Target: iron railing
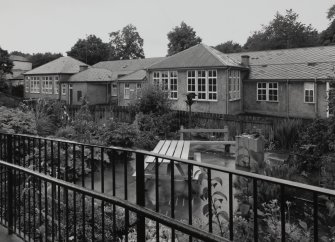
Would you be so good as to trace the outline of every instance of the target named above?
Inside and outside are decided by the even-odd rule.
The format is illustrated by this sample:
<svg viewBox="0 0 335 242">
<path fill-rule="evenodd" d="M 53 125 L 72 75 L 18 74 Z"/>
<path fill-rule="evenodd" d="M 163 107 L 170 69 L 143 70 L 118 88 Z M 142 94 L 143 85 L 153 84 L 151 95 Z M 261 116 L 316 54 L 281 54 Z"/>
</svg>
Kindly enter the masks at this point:
<svg viewBox="0 0 335 242">
<path fill-rule="evenodd" d="M 237 194 L 235 183 L 242 178 L 249 189 L 245 194 L 249 196 L 250 209 L 245 221 L 252 225 L 251 241 L 262 241 L 264 235 L 261 209 L 264 198 L 262 189 L 265 183 L 269 190 L 274 186 L 279 203 L 280 219 L 279 223 L 281 241 L 288 240 L 287 218 L 289 211 L 287 201 L 298 196 L 300 200 L 310 201 L 312 222 L 309 228 L 312 240 L 318 241 L 320 236 L 319 231 L 324 233 L 319 217 L 324 208 L 321 197 L 335 197 L 335 191 L 309 185 L 228 168 L 160 155 L 149 152 L 115 147 L 107 147 L 26 135 L 0 134 L 0 221 L 2 225 L 7 226 L 10 233 L 15 233 L 27 241 L 131 241 L 133 236 L 140 242 L 151 236 L 159 241 L 161 236 L 170 236 L 172 241 L 196 240 L 211 241 L 220 241 L 233 240 L 238 226 L 234 214 L 241 208 L 234 207 L 234 198 Z M 206 226 L 199 227 L 194 220 L 195 210 L 194 205 L 200 196 L 203 200 L 199 207 L 205 215 L 202 219 Z M 145 168 L 145 158 L 151 156 L 155 158 L 150 175 Z M 217 201 L 221 202 L 226 197 L 228 207 L 226 211 L 217 205 Z M 195 181 L 194 167 L 200 167 L 201 178 Z M 145 180 L 152 181 L 153 189 L 148 188 Z M 222 193 L 218 184 L 224 186 L 228 189 Z M 187 212 L 185 217 L 179 217 L 181 210 Z M 161 170 L 164 164 L 168 164 L 166 172 Z M 215 229 L 218 225 L 220 229 L 219 234 Z M 161 185 L 164 180 L 168 186 Z M 149 200 L 156 201 L 151 204 Z M 212 185 L 217 181 L 216 186 Z"/>
</svg>

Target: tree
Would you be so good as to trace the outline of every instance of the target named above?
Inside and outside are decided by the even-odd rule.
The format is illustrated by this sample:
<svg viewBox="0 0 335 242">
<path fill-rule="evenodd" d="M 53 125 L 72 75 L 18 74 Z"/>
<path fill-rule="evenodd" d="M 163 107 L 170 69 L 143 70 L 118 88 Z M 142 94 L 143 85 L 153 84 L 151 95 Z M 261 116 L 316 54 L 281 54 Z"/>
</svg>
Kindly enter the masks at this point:
<svg viewBox="0 0 335 242">
<path fill-rule="evenodd" d="M 95 64 L 101 61 L 105 61 L 108 60 L 109 56 L 111 50 L 108 43 L 105 43 L 99 38 L 94 35 L 90 35 L 85 39 L 79 39 L 71 49 L 71 50 L 67 52 L 68 56 L 70 56 L 91 65 Z"/>
<path fill-rule="evenodd" d="M 173 30 L 168 33 L 167 36 L 169 41 L 168 46 L 168 56 L 170 56 L 184 50 L 189 48 L 202 42 L 202 40 L 200 37 L 196 36 L 196 33 L 192 27 L 187 25 L 185 22 L 182 22 L 180 26 L 176 26 Z"/>
<path fill-rule="evenodd" d="M 32 62 L 32 67 L 33 69 L 45 64 L 58 58 L 64 56 L 60 53 L 53 53 L 47 52 L 45 53 L 36 53 L 32 55 L 29 57 L 29 61 Z"/>
<path fill-rule="evenodd" d="M 259 31 L 255 31 L 252 36 L 249 37 L 244 47 L 247 51 L 269 50 L 278 49 L 284 49 L 315 46 L 318 45 L 318 34 L 317 30 L 310 25 L 306 25 L 298 21 L 299 15 L 291 10 L 286 10 L 286 15 L 282 15 L 279 13 L 276 14 L 274 18 L 269 24 L 265 26 Z"/>
<path fill-rule="evenodd" d="M 7 91 L 8 86 L 5 84 L 6 74 L 12 74 L 13 62 L 9 59 L 9 55 L 7 50 L 5 50 L 0 47 L 0 91 Z"/>
<path fill-rule="evenodd" d="M 329 25 L 328 28 L 320 33 L 320 44 L 323 45 L 334 45 L 335 43 L 335 18 L 334 20 L 335 14 L 335 5 L 334 5 L 328 10 L 327 17 L 328 19 L 332 21 Z"/>
<path fill-rule="evenodd" d="M 115 60 L 124 59 L 132 59 L 145 58 L 143 47 L 143 39 L 142 39 L 137 31 L 136 27 L 130 24 L 126 26 L 121 30 L 114 32 L 109 33 L 110 39 L 110 45 L 112 49 L 112 54 L 110 55 L 110 59 L 117 59 Z"/>
<path fill-rule="evenodd" d="M 327 17 L 330 21 L 331 20 L 335 17 L 335 5 L 334 5 L 328 10 Z"/>
<path fill-rule="evenodd" d="M 224 43 L 222 43 L 214 47 L 216 49 L 224 53 L 235 53 L 242 52 L 243 50 L 242 46 L 238 43 L 234 42 L 230 40 Z"/>
</svg>

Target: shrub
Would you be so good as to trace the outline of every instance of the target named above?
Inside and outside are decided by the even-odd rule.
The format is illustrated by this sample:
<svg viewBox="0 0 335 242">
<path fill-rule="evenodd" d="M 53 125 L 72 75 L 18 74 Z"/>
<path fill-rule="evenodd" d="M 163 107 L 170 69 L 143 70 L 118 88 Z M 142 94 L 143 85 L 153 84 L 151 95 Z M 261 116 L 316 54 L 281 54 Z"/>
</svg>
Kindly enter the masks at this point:
<svg viewBox="0 0 335 242">
<path fill-rule="evenodd" d="M 299 120 L 295 119 L 286 119 L 275 127 L 274 137 L 277 142 L 278 142 L 279 146 L 278 148 L 289 150 L 292 149 L 298 140 L 299 136 L 299 132 L 303 123 Z"/>
</svg>

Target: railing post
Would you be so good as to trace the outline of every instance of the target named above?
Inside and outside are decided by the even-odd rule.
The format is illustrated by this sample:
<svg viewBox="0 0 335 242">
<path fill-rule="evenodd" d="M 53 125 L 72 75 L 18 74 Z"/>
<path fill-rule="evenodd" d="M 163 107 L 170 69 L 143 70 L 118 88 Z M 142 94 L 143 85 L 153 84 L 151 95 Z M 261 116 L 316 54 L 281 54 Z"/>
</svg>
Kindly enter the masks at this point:
<svg viewBox="0 0 335 242">
<path fill-rule="evenodd" d="M 145 207 L 145 181 L 144 160 L 144 154 L 140 153 L 136 153 L 136 199 L 137 205 L 144 207 Z M 138 215 L 137 213 L 137 241 L 145 241 L 145 217 L 142 215 Z"/>
<path fill-rule="evenodd" d="M 13 176 L 13 172 L 11 168 L 7 168 L 7 194 L 7 214 L 8 230 L 8 234 L 12 234 L 13 232 L 13 203 L 14 197 L 13 190 L 14 192 Z M 8 134 L 7 139 L 7 162 L 9 163 L 13 163 L 13 155 L 12 151 L 14 147 L 12 146 L 13 144 L 13 136 Z"/>
</svg>

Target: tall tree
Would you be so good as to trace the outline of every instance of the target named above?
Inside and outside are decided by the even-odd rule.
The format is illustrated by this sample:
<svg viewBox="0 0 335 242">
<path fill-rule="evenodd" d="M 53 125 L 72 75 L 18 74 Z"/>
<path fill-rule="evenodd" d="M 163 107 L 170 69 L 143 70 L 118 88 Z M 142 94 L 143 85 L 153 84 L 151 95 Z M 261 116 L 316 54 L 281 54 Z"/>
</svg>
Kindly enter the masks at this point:
<svg viewBox="0 0 335 242">
<path fill-rule="evenodd" d="M 145 58 L 143 47 L 143 39 L 142 39 L 137 31 L 136 26 L 130 24 L 126 26 L 121 30 L 109 33 L 110 39 L 110 45 L 112 49 L 111 56 L 110 54 L 110 59 L 132 59 Z"/>
<path fill-rule="evenodd" d="M 94 35 L 90 35 L 85 39 L 79 39 L 71 49 L 71 50 L 67 52 L 68 56 L 70 56 L 91 65 L 95 64 L 101 61 L 105 61 L 108 60 L 109 56 L 111 50 L 108 43 L 105 43 L 99 38 Z"/>
<path fill-rule="evenodd" d="M 277 13 L 272 21 L 267 25 L 263 26 L 262 30 L 254 32 L 252 36 L 249 37 L 244 47 L 246 50 L 253 51 L 262 50 L 283 49 L 314 46 L 318 45 L 318 34 L 317 30 L 310 25 L 306 25 L 298 21 L 299 15 L 292 10 L 286 10 L 286 14 L 284 15 Z"/>
<path fill-rule="evenodd" d="M 5 84 L 6 74 L 10 74 L 12 73 L 13 63 L 9 58 L 9 56 L 8 51 L 3 49 L 0 46 L 0 91 L 6 91 L 7 89 L 7 85 Z"/>
<path fill-rule="evenodd" d="M 168 56 L 170 56 L 184 50 L 189 48 L 202 42 L 202 39 L 196 35 L 196 31 L 190 26 L 188 26 L 185 22 L 181 22 L 181 26 L 176 26 L 173 30 L 168 33 L 167 36 L 169 41 L 168 46 Z"/>
<path fill-rule="evenodd" d="M 45 64 L 58 58 L 64 56 L 60 53 L 55 53 L 47 52 L 45 53 L 35 53 L 33 54 L 29 57 L 28 58 L 32 64 L 32 68 L 35 68 Z"/>
<path fill-rule="evenodd" d="M 326 30 L 322 31 L 320 34 L 320 44 L 323 45 L 335 45 L 335 5 L 334 5 L 328 10 L 327 17 L 330 21 L 331 21 L 329 25 Z"/>
<path fill-rule="evenodd" d="M 334 19 L 335 15 L 335 4 L 331 7 L 330 7 L 327 13 L 327 18 L 330 20 Z"/>
<path fill-rule="evenodd" d="M 215 50 L 216 49 L 224 53 L 235 53 L 242 52 L 243 50 L 242 46 L 238 43 L 234 42 L 230 40 L 230 41 L 225 42 L 220 44 L 216 46 L 215 45 Z"/>
</svg>

